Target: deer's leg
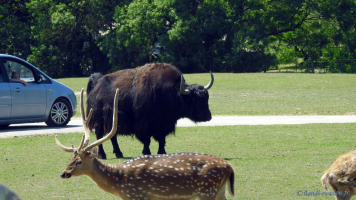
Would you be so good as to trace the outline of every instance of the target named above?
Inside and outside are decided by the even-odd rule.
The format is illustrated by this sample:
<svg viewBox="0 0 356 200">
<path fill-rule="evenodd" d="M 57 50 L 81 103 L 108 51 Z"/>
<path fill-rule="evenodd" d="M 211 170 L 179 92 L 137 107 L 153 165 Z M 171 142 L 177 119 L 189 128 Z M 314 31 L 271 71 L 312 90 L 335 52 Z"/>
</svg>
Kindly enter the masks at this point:
<svg viewBox="0 0 356 200">
<path fill-rule="evenodd" d="M 151 155 L 150 148 L 149 148 L 151 140 L 149 136 L 148 136 L 144 138 L 143 137 L 141 141 L 144 145 L 142 153 L 144 155 Z"/>
<path fill-rule="evenodd" d="M 215 198 L 208 196 L 199 196 L 198 199 L 201 200 L 215 200 Z"/>
<path fill-rule="evenodd" d="M 337 200 L 350 200 L 353 195 L 354 195 L 353 190 L 353 188 L 345 185 L 340 185 L 338 184 L 336 191 L 334 188 L 334 190 L 337 195 L 335 196 Z"/>
<path fill-rule="evenodd" d="M 198 194 L 198 198 L 201 200 L 227 200 L 226 196 L 225 195 L 225 188 L 226 184 L 224 183 L 222 187 L 221 186 L 217 192 L 218 193 L 211 193 L 213 188 L 207 187 L 205 187 L 201 188 L 199 193 Z M 210 191 L 210 193 L 206 193 L 206 191 Z"/>
<path fill-rule="evenodd" d="M 103 127 L 96 126 L 95 128 L 95 132 L 97 140 L 101 139 L 102 138 L 104 134 Z M 106 155 L 102 145 L 101 143 L 99 146 L 98 144 L 98 158 L 102 159 L 106 159 Z"/>
<path fill-rule="evenodd" d="M 116 135 L 112 137 L 111 140 L 113 147 L 113 153 L 115 153 L 115 156 L 118 158 L 123 158 L 123 155 L 119 147 L 117 140 L 117 135 Z"/>
<path fill-rule="evenodd" d="M 221 187 L 217 194 L 215 199 L 218 200 L 227 200 L 226 196 L 225 195 L 225 188 L 226 184 L 224 184 L 223 187 Z"/>
</svg>

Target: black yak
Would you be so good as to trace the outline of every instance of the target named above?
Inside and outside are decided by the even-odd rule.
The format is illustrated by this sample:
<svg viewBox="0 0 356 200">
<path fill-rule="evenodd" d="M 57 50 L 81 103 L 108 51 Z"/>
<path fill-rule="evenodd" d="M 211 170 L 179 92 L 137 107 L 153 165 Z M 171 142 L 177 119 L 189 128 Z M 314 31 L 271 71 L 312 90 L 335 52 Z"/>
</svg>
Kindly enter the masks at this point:
<svg viewBox="0 0 356 200">
<path fill-rule="evenodd" d="M 195 122 L 202 122 L 211 120 L 211 114 L 208 104 L 209 95 L 207 90 L 213 85 L 214 78 L 212 74 L 210 83 L 205 87 L 195 84 L 189 85 L 185 82 L 181 72 L 174 65 L 155 63 L 132 69 L 120 70 L 110 74 L 104 75 L 99 73 L 95 73 L 90 76 L 87 88 L 87 115 L 91 107 L 93 110 L 93 115 L 88 125 L 91 130 L 95 129 L 97 139 L 102 138 L 106 133 L 110 132 L 112 124 L 112 100 L 118 87 L 120 91 L 119 99 L 118 124 L 117 134 L 124 135 L 133 135 L 145 145 L 142 152 L 145 156 L 151 154 L 149 146 L 152 136 L 159 144 L 158 154 L 166 154 L 165 147 L 165 139 L 168 134 L 175 132 L 175 127 L 178 119 L 183 118 L 188 118 Z M 117 142 L 117 137 L 111 137 L 114 152 L 117 158 L 124 157 Z M 106 159 L 106 155 L 102 146 L 103 145 L 99 145 L 99 158 Z"/>
</svg>

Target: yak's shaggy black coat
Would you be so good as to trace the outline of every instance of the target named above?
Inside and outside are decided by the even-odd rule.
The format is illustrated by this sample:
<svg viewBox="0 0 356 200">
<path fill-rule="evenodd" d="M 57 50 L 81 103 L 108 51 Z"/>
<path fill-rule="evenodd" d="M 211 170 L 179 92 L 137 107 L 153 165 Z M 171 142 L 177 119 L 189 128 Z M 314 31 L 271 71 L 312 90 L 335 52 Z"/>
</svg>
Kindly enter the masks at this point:
<svg viewBox="0 0 356 200">
<path fill-rule="evenodd" d="M 211 115 L 208 105 L 208 101 L 209 95 L 206 89 L 200 85 L 191 85 L 185 84 L 185 88 L 189 90 L 191 94 L 185 95 L 180 93 L 181 75 L 183 74 L 175 67 L 168 64 L 147 64 L 144 66 L 133 69 L 121 70 L 104 76 L 99 73 L 95 73 L 90 76 L 87 88 L 87 115 L 91 107 L 93 110 L 93 115 L 88 125 L 91 130 L 95 129 L 97 139 L 102 138 L 105 133 L 110 132 L 112 124 L 113 101 L 116 88 L 119 88 L 119 107 L 118 127 L 117 134 L 128 135 L 133 135 L 144 144 L 143 154 L 147 155 L 151 154 L 149 147 L 151 136 L 159 143 L 158 154 L 165 154 L 165 138 L 169 133 L 174 133 L 176 124 L 178 119 L 186 117 L 195 122 L 210 121 Z M 111 139 L 114 148 L 114 152 L 118 158 L 123 156 L 118 145 L 116 136 Z M 99 147 L 99 157 L 105 159 L 106 156 L 101 144 Z"/>
</svg>

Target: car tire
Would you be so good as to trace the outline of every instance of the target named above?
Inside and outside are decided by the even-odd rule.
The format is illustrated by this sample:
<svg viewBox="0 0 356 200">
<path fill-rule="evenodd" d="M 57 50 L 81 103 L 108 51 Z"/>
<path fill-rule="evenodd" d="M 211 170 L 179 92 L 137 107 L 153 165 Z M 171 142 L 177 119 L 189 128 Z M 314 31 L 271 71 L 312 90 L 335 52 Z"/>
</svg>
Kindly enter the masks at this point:
<svg viewBox="0 0 356 200">
<path fill-rule="evenodd" d="M 66 126 L 70 120 L 70 119 L 72 116 L 72 111 L 70 103 L 65 99 L 61 98 L 55 101 L 51 107 L 49 115 L 47 121 L 45 122 L 48 126 L 53 127 L 59 127 Z"/>
</svg>

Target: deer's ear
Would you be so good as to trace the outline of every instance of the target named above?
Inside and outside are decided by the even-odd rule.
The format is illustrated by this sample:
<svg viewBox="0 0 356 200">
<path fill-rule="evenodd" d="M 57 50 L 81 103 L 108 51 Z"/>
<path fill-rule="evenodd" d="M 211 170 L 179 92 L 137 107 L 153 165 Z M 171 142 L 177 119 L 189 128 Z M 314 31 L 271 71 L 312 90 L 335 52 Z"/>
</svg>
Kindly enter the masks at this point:
<svg viewBox="0 0 356 200">
<path fill-rule="evenodd" d="M 328 175 L 328 181 L 335 182 L 337 182 L 339 179 L 340 178 L 332 173 L 331 173 L 329 174 Z"/>
<path fill-rule="evenodd" d="M 356 181 L 355 183 L 354 179 L 346 178 L 341 178 L 337 180 L 339 181 L 338 182 L 343 184 L 346 185 L 354 187 L 356 186 Z"/>
<path fill-rule="evenodd" d="M 98 157 L 98 148 L 97 147 L 93 147 L 90 151 L 90 152 L 94 157 Z"/>
</svg>

